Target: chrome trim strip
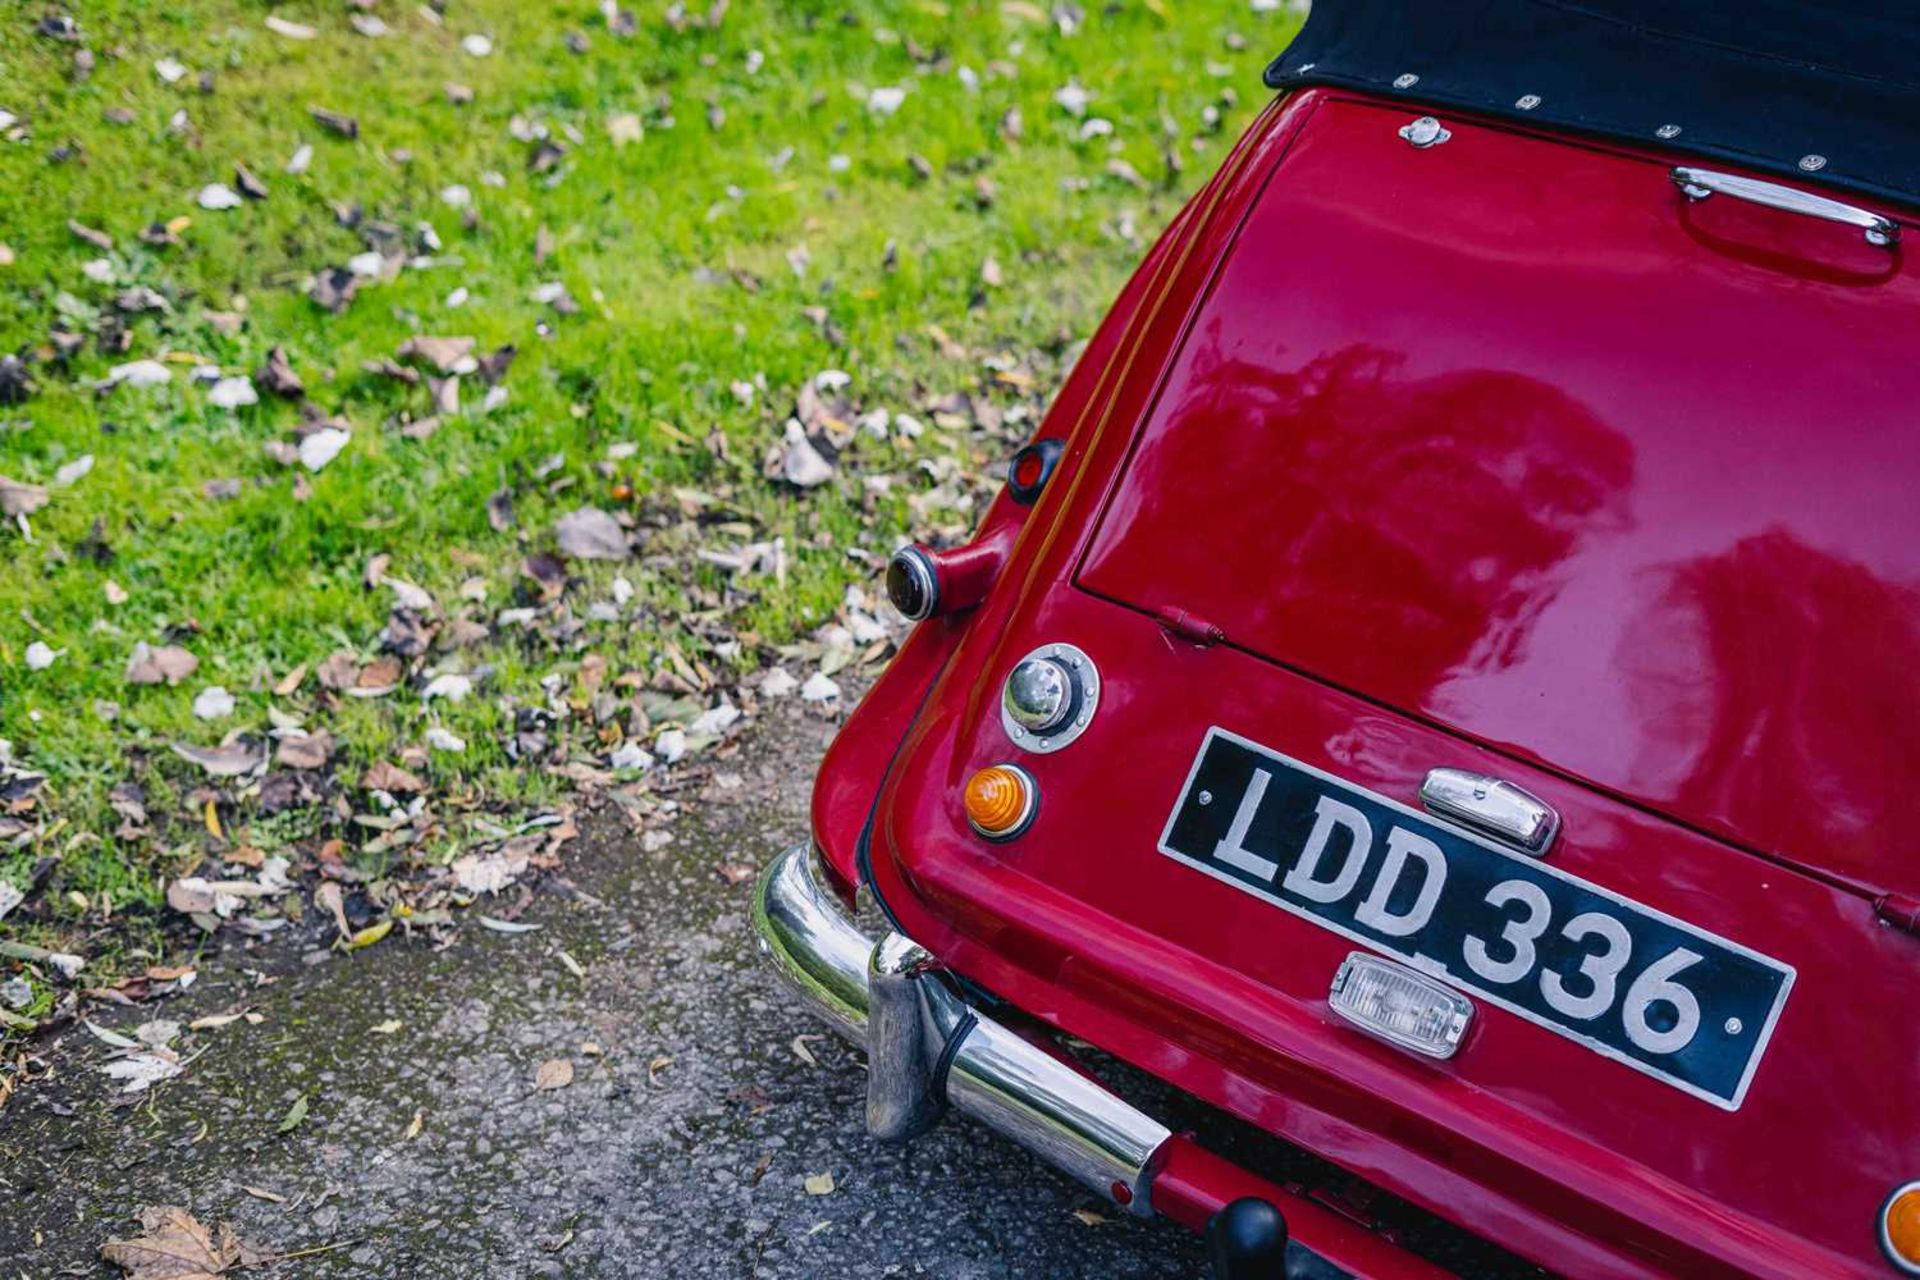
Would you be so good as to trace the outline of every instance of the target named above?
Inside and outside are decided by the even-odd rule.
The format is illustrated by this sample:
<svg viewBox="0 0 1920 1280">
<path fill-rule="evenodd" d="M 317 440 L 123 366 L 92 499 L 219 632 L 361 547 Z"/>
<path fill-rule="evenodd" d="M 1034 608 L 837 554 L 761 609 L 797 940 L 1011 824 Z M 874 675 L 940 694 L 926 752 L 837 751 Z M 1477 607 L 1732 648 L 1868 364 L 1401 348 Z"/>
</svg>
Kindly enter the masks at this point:
<svg viewBox="0 0 1920 1280">
<path fill-rule="evenodd" d="M 1710 170 L 1681 166 L 1671 169 L 1669 178 L 1691 201 L 1701 201 L 1717 193 L 1791 213 L 1860 228 L 1868 244 L 1888 248 L 1899 242 L 1900 226 L 1892 220 L 1863 208 L 1775 183 Z M 1816 157 L 1806 157 L 1801 166 L 1810 171 L 1823 167 L 1825 163 L 1809 164 Z"/>
</svg>

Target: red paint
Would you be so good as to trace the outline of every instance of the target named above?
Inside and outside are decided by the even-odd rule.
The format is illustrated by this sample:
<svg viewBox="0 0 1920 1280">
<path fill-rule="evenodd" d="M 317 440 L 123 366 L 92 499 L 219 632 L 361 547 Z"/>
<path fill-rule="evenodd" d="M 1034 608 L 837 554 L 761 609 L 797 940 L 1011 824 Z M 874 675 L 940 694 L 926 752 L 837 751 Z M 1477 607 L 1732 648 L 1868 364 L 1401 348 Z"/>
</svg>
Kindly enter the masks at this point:
<svg viewBox="0 0 1920 1280">
<path fill-rule="evenodd" d="M 983 600 L 1005 563 L 1014 537 L 1014 525 L 1002 524 L 962 546 L 940 551 L 923 547 L 932 566 L 937 586 L 937 612 L 947 613 L 974 608 Z"/>
<path fill-rule="evenodd" d="M 1029 1012 L 1567 1276 L 1887 1276 L 1872 1227 L 1885 1193 L 1920 1174 L 1920 1064 L 1910 1013 L 1920 1002 L 1920 944 L 1875 916 L 1920 888 L 1920 523 L 1914 513 L 1920 283 L 1903 256 L 1858 245 L 1843 229 L 1720 200 L 1687 207 L 1665 178 L 1666 160 L 1448 118 L 1453 141 L 1420 153 L 1393 136 L 1408 111 L 1319 90 L 1268 113 L 1156 247 L 1041 426 L 1068 446 L 1040 504 L 1014 517 L 1002 500 L 983 528 L 1015 538 L 991 591 L 963 620 L 925 623 L 831 752 L 815 795 L 815 835 L 842 866 L 871 811 L 874 883 L 906 931 L 958 970 Z M 1154 845 L 1207 725 L 1217 724 L 1407 804 L 1427 769 L 1446 764 L 1503 776 L 1550 801 L 1565 819 L 1554 865 L 1796 966 L 1797 982 L 1743 1107 L 1728 1114 L 1487 1004 L 1451 1062 L 1418 1061 L 1333 1022 L 1325 989 L 1349 942 L 1174 863 Z M 1001 681 L 1021 654 L 1052 640 L 1080 644 L 1101 667 L 1103 704 L 1085 736 L 1056 755 L 1014 757 L 995 710 Z M 1048 799 L 1030 832 L 997 847 L 966 830 L 959 788 L 972 770 L 1008 757 L 1031 769 Z M 1226 633 L 1209 647 L 1165 624 L 1171 609 Z"/>
</svg>

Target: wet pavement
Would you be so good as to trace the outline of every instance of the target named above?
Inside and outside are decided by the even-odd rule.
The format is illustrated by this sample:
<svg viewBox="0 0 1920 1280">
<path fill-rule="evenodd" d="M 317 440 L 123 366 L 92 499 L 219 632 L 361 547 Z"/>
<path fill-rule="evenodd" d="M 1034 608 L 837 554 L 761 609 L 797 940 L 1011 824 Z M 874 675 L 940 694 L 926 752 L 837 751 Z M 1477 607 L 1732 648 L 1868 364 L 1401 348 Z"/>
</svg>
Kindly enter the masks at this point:
<svg viewBox="0 0 1920 1280">
<path fill-rule="evenodd" d="M 1172 1225 L 1126 1221 L 996 1136 L 952 1121 L 905 1149 L 875 1144 L 862 1129 L 862 1063 L 791 1000 L 757 959 L 749 933 L 750 883 L 727 884 L 716 863 L 762 864 L 803 832 L 810 775 L 833 726 L 794 707 L 776 711 L 686 804 L 670 844 L 648 854 L 612 814 L 588 822 L 566 855 L 565 884 L 543 890 L 521 917 L 539 930 L 504 936 L 467 925 L 447 951 L 391 939 L 365 952 L 308 963 L 297 940 L 229 947 L 201 961 L 199 982 L 179 999 L 98 1016 L 124 1033 L 149 1018 L 189 1019 L 250 1008 L 262 1018 L 186 1034 L 176 1045 L 195 1055 L 186 1075 L 129 1098 L 95 1069 L 108 1050 L 73 1027 L 43 1049 L 57 1076 L 23 1090 L 0 1116 L 0 1258 L 9 1277 L 110 1276 L 97 1251 L 107 1237 L 133 1235 L 143 1205 L 180 1204 L 208 1224 L 229 1219 L 252 1244 L 293 1257 L 271 1268 L 280 1277 L 934 1277 L 969 1280 L 1009 1277 L 1200 1277 L 1198 1244 Z M 537 1069 L 566 1058 L 576 1073 L 566 1088 L 536 1091 Z M 303 1094 L 309 1114 L 286 1134 L 276 1130 Z M 813 1195 L 806 1184 L 825 1173 L 834 1189 Z"/>
</svg>

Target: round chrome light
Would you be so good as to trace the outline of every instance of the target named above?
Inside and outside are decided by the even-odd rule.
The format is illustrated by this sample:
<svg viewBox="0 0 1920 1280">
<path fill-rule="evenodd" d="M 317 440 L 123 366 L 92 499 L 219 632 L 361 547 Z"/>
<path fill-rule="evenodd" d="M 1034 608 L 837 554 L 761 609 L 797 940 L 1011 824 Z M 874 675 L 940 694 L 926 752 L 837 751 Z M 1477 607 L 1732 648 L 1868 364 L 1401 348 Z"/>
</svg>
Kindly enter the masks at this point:
<svg viewBox="0 0 1920 1280">
<path fill-rule="evenodd" d="M 1101 695 L 1101 680 L 1093 661 L 1084 651 L 1070 644 L 1048 644 L 1024 656 L 1011 671 L 1003 688 L 1001 711 L 1002 727 L 1016 745 L 1033 752 L 1048 753 L 1070 744 L 1086 730 L 1096 712 Z"/>
<path fill-rule="evenodd" d="M 1055 659 L 1029 657 L 1018 664 L 1008 678 L 1003 693 L 1003 703 L 1007 716 L 1018 725 L 1032 733 L 1044 734 L 1056 728 L 1072 715 L 1075 690 L 1072 679 L 1065 667 Z"/>
</svg>

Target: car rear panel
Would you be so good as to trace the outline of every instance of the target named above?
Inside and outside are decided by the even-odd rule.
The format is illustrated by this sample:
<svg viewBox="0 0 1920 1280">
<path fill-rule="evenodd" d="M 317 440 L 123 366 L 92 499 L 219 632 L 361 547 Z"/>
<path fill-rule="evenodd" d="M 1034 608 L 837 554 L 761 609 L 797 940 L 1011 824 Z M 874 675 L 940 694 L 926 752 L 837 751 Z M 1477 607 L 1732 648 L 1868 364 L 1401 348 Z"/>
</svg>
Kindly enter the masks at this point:
<svg viewBox="0 0 1920 1280">
<path fill-rule="evenodd" d="M 1778 635 L 1786 603 L 1814 587 L 1691 565 L 1750 541 L 1724 489 L 1732 472 L 1756 500 L 1777 501 L 1779 537 L 1879 584 L 1906 552 L 1872 530 L 1906 528 L 1868 476 L 1855 503 L 1817 502 L 1747 466 L 1688 464 L 1698 517 L 1683 521 L 1660 470 L 1678 463 L 1650 433 L 1554 385 L 1528 357 L 1538 324 L 1487 320 L 1481 299 L 1455 298 L 1450 323 L 1429 262 L 1392 271 L 1428 320 L 1401 328 L 1382 265 L 1413 223 L 1433 226 L 1414 259 L 1463 253 L 1500 281 L 1524 265 L 1564 292 L 1549 254 L 1504 229 L 1458 247 L 1476 223 L 1398 168 L 1414 151 L 1392 134 L 1409 113 L 1311 93 L 1264 121 L 1159 262 L 1141 327 L 1086 402 L 1057 406 L 1043 433 L 1070 434 L 1070 452 L 997 589 L 938 678 L 876 805 L 869 861 L 875 886 L 905 931 L 1002 997 L 1566 1275 L 1879 1275 L 1872 1215 L 1890 1187 L 1920 1174 L 1920 1073 L 1910 1015 L 1920 990 L 1920 941 L 1877 924 L 1870 900 L 1840 881 L 1893 865 L 1876 842 L 1786 850 L 1810 872 L 1773 860 L 1789 836 L 1851 831 L 1862 815 L 1912 812 L 1881 772 L 1808 790 L 1849 811 L 1845 819 L 1747 817 L 1738 750 L 1704 734 L 1724 696 L 1766 703 L 1767 653 L 1797 664 L 1804 684 L 1785 706 L 1779 760 L 1829 741 L 1832 725 L 1806 645 L 1833 632 L 1825 620 L 1755 646 L 1735 691 L 1690 702 L 1683 686 L 1721 658 L 1717 649 L 1671 652 L 1687 633 L 1667 616 L 1732 590 Z M 1549 862 L 1561 871 L 1779 961 L 1797 976 L 1739 1108 L 1720 1108 L 1485 1001 L 1453 1060 L 1421 1060 L 1367 1037 L 1329 1014 L 1328 985 L 1353 941 L 1169 858 L 1157 846 L 1203 736 L 1217 726 L 1406 806 L 1429 768 L 1448 766 L 1503 776 L 1555 804 L 1565 823 Z M 1084 648 L 1104 674 L 1100 711 L 1077 744 L 1044 757 L 1018 752 L 996 714 L 999 683 L 1025 652 L 1061 640 Z M 1512 217 L 1543 235 L 1566 228 L 1563 197 L 1623 199 L 1618 180 L 1594 190 L 1581 167 L 1636 165 L 1664 184 L 1657 164 L 1448 123 L 1462 154 L 1484 144 L 1507 161 L 1469 175 L 1521 204 Z M 1043 797 L 1032 829 L 1004 846 L 971 835 L 959 804 L 971 771 L 1010 758 L 1032 771 Z M 1583 636 L 1576 616 L 1554 622 L 1592 658 L 1558 657 L 1540 625 L 1581 600 L 1596 632 L 1652 607 L 1649 661 L 1679 664 L 1629 697 L 1602 657 L 1633 645 Z M 1351 372 L 1355 431 L 1392 435 L 1364 449 L 1323 421 L 1315 446 L 1288 444 L 1306 366 L 1330 359 Z M 1667 728 L 1701 789 L 1654 787 L 1663 688 L 1681 703 Z M 1813 430 L 1802 437 L 1808 479 L 1871 446 Z M 1304 159 L 1318 182 L 1379 199 L 1318 215 L 1311 194 L 1286 190 Z M 1337 529 L 1320 548 L 1300 511 L 1349 474 Z M 1659 240 L 1607 259 L 1654 282 Z M 1841 360 L 1835 396 L 1866 413 L 1857 370 Z M 1855 708 L 1876 736 L 1906 706 Z M 1433 512 L 1431 541 L 1402 510 L 1419 494 Z M 1590 571 L 1578 568 L 1610 539 L 1633 545 Z M 1780 425 L 1755 439 L 1790 471 Z M 1224 627 L 1226 643 L 1195 643 L 1195 616 Z M 1328 583 L 1333 620 L 1314 620 L 1310 594 Z M 1492 324 L 1471 366 L 1462 327 Z M 1204 472 L 1188 442 L 1209 431 L 1216 446 Z M 1882 661 L 1878 640 L 1853 645 L 1854 665 Z M 1357 561 L 1357 586 L 1314 555 Z M 1494 531 L 1466 531 L 1472 507 L 1489 508 Z M 1455 583 L 1453 559 L 1472 550 L 1482 563 Z M 1547 155 L 1516 175 L 1513 146 Z M 1452 432 L 1459 446 L 1436 454 L 1423 436 Z M 1751 419 L 1768 399 L 1734 385 Z M 1241 241 L 1222 270 L 1211 263 L 1237 229 Z M 1700 644 L 1732 643 L 1701 617 Z M 1408 384 L 1415 409 L 1381 407 Z M 1659 540 L 1681 577 L 1660 577 Z M 1250 253 L 1267 279 L 1236 275 Z M 1596 372 L 1626 356 L 1596 349 Z M 1366 241 L 1367 263 L 1337 252 Z"/>
<path fill-rule="evenodd" d="M 1256 204 L 1167 382 L 1078 578 L 1088 590 L 1150 609 L 1177 605 L 1222 628 L 1231 642 L 1755 848 L 1864 884 L 1920 896 L 1920 551 L 1919 272 L 1850 228 L 1718 197 L 1691 205 L 1667 178 L 1667 163 L 1452 121 L 1450 141 L 1421 151 L 1397 136 L 1408 110 L 1338 101 L 1317 112 Z"/>
</svg>

